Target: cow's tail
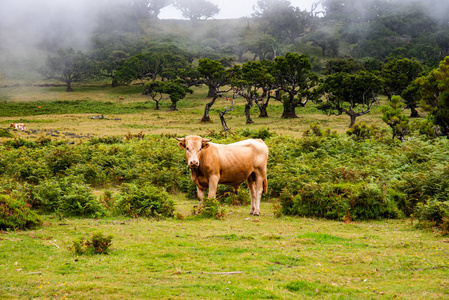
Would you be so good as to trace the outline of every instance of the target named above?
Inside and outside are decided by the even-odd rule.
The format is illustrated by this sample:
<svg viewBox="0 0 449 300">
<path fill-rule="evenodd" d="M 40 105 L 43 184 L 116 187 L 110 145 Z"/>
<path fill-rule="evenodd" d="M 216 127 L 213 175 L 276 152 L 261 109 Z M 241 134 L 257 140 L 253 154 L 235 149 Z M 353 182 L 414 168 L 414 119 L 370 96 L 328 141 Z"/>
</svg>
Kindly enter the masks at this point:
<svg viewBox="0 0 449 300">
<path fill-rule="evenodd" d="M 268 185 L 266 175 L 263 180 L 263 193 L 266 194 L 267 192 Z"/>
</svg>

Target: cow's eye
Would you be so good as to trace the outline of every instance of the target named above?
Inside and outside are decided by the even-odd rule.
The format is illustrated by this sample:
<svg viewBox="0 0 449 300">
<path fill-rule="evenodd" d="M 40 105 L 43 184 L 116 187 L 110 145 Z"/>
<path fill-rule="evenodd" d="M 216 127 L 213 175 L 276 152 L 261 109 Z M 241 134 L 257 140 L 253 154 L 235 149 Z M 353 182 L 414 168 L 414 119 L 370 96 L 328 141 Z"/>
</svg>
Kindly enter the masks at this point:
<svg viewBox="0 0 449 300">
<path fill-rule="evenodd" d="M 189 148 L 187 146 L 186 150 L 189 151 Z"/>
</svg>

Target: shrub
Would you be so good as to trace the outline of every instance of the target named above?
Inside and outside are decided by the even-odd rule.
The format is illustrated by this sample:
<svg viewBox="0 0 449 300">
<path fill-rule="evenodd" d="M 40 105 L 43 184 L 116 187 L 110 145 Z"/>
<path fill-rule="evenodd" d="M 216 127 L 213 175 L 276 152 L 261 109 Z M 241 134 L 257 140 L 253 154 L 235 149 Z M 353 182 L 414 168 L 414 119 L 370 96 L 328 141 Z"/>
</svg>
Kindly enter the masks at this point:
<svg viewBox="0 0 449 300">
<path fill-rule="evenodd" d="M 88 185 L 84 184 L 78 177 L 72 176 L 67 176 L 59 180 L 48 180 L 32 189 L 31 196 L 34 203 L 45 211 L 50 212 L 55 212 L 61 215 L 68 216 L 97 217 L 105 216 L 106 212 L 104 207 L 97 198 L 93 195 L 91 190 Z"/>
<path fill-rule="evenodd" d="M 401 212 L 399 211 L 395 202 L 388 198 L 384 197 L 382 189 L 376 184 L 368 184 L 364 183 L 358 184 L 340 184 L 324 183 L 320 184 L 314 183 L 309 184 L 304 184 L 301 190 L 299 190 L 295 196 L 290 190 L 286 190 L 281 194 L 280 201 L 283 213 L 290 215 L 296 215 L 308 217 L 321 217 L 330 219 L 349 220 L 362 220 L 384 218 L 396 218 L 401 216 Z"/>
<path fill-rule="evenodd" d="M 414 208 L 418 202 L 425 203 L 433 199 L 440 201 L 444 201 L 448 198 L 449 184 L 449 166 L 445 166 L 443 167 L 434 167 L 429 170 L 421 168 L 413 172 L 405 172 L 402 176 L 402 180 L 398 185 L 397 189 L 406 194 L 411 203 L 411 208 L 410 210 Z M 432 159 L 429 156 L 427 159 Z M 413 159 L 417 161 L 417 158 Z"/>
<path fill-rule="evenodd" d="M 147 184 L 138 185 L 134 184 L 124 184 L 122 188 L 121 192 L 118 196 L 118 200 L 116 204 L 116 208 L 119 213 L 132 217 L 161 217 L 159 216 L 168 217 L 172 217 L 174 214 L 174 202 L 169 196 L 165 189 L 153 186 L 147 183 Z"/>
<path fill-rule="evenodd" d="M 309 123 L 310 128 L 305 130 L 303 134 L 303 137 L 317 136 L 315 137 L 328 136 L 337 137 L 338 135 L 336 131 L 331 131 L 330 127 L 323 130 L 320 128 L 319 124 L 315 123 L 311 123 L 310 125 Z"/>
<path fill-rule="evenodd" d="M 0 137 L 13 138 L 14 138 L 14 135 L 8 131 L 3 129 L 0 129 Z"/>
<path fill-rule="evenodd" d="M 104 216 L 106 212 L 104 208 L 98 200 L 92 193 L 90 188 L 86 185 L 81 183 L 70 183 L 65 186 L 63 190 L 64 194 L 62 196 L 60 200 L 60 211 L 63 215 L 70 216 L 97 217 Z"/>
<path fill-rule="evenodd" d="M 219 203 L 217 199 L 213 198 L 211 199 L 206 197 L 203 199 L 203 203 L 191 212 L 195 215 L 200 215 L 205 218 L 218 219 L 222 219 L 224 218 L 226 214 L 225 210 Z"/>
<path fill-rule="evenodd" d="M 234 189 L 231 187 L 223 185 L 219 185 L 217 190 L 217 194 L 216 198 L 219 202 L 220 203 L 237 206 L 240 205 L 246 205 L 250 204 L 251 200 L 249 193 L 246 189 L 242 187 L 238 189 L 237 194 L 235 194 Z"/>
<path fill-rule="evenodd" d="M 355 124 L 350 128 L 346 131 L 346 134 L 356 141 L 364 141 L 372 136 L 374 131 L 375 131 L 375 124 L 371 127 L 367 126 L 368 125 L 364 122 L 360 122 Z"/>
<path fill-rule="evenodd" d="M 84 237 L 73 241 L 73 244 L 70 248 L 74 250 L 77 255 L 90 254 L 88 255 L 97 254 L 108 254 L 110 245 L 111 246 L 113 237 L 110 235 L 105 237 L 100 231 L 92 235 L 91 239 L 84 240 Z"/>
<path fill-rule="evenodd" d="M 14 177 L 18 179 L 18 180 L 22 180 L 33 184 L 37 184 L 41 181 L 50 176 L 51 172 L 46 165 L 29 157 L 21 157 L 16 160 L 15 164 Z"/>
<path fill-rule="evenodd" d="M 241 136 L 251 138 L 260 139 L 264 140 L 269 138 L 273 135 L 269 130 L 268 128 L 260 128 L 259 130 L 243 129 L 240 133 Z"/>
<path fill-rule="evenodd" d="M 41 225 L 42 221 L 40 217 L 34 212 L 30 209 L 30 205 L 22 201 L 13 198 L 7 195 L 0 195 L 0 229 L 4 230 L 9 229 L 21 229 L 19 230 L 29 229 Z"/>
<path fill-rule="evenodd" d="M 60 186 L 59 182 L 52 180 L 46 180 L 46 181 L 34 187 L 31 192 L 31 197 L 34 204 L 39 207 L 46 212 L 54 212 L 58 210 L 60 206 L 60 200 L 64 192 Z"/>
<path fill-rule="evenodd" d="M 448 230 L 449 220 L 449 201 L 445 201 L 443 202 L 435 200 L 431 200 L 426 203 L 418 203 L 414 215 L 419 221 L 418 226 L 421 227 L 429 227 L 429 223 L 432 226 L 436 226 L 441 227 L 446 234 Z"/>
<path fill-rule="evenodd" d="M 26 140 L 22 138 L 15 138 L 15 139 L 4 142 L 5 147 L 11 147 L 17 149 L 21 147 L 31 148 L 35 148 L 36 147 L 36 143 L 32 141 Z"/>
<path fill-rule="evenodd" d="M 95 137 L 91 139 L 89 143 L 92 145 L 99 144 L 112 144 L 123 143 L 123 137 L 121 136 L 106 136 L 102 137 Z"/>
<path fill-rule="evenodd" d="M 62 146 L 55 149 L 50 152 L 47 157 L 47 163 L 51 171 L 55 174 L 61 173 L 72 166 L 74 164 L 78 163 L 81 159 L 77 152 L 67 147 Z"/>
</svg>

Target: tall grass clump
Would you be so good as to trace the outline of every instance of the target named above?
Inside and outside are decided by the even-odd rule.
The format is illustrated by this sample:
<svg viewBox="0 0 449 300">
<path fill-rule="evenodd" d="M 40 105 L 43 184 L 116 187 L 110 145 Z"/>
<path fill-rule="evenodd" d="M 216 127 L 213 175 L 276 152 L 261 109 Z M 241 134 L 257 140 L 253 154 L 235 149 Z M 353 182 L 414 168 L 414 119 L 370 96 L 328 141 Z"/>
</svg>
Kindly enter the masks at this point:
<svg viewBox="0 0 449 300">
<path fill-rule="evenodd" d="M 84 237 L 74 240 L 72 245 L 70 248 L 74 251 L 76 255 L 83 255 L 104 254 L 109 254 L 109 249 L 112 244 L 113 235 L 104 236 L 102 232 L 95 232 L 90 239 L 84 239 Z"/>
<path fill-rule="evenodd" d="M 223 206 L 221 206 L 218 200 L 214 198 L 211 198 L 205 197 L 202 202 L 198 207 L 194 207 L 192 213 L 194 215 L 196 215 L 205 218 L 211 219 L 215 219 L 219 220 L 222 219 L 226 216 L 226 212 Z"/>
</svg>

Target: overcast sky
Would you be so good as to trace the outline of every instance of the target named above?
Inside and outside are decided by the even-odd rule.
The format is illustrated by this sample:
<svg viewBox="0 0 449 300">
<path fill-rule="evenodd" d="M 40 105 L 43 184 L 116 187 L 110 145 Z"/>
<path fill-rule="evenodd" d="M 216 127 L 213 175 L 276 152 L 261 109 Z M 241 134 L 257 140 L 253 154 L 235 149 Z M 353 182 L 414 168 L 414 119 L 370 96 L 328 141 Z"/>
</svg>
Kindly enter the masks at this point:
<svg viewBox="0 0 449 300">
<path fill-rule="evenodd" d="M 257 0 L 208 0 L 215 4 L 220 8 L 220 13 L 214 19 L 223 19 L 238 18 L 247 16 L 250 17 L 253 12 L 253 6 L 256 4 Z M 181 12 L 172 7 L 167 7 L 162 10 L 158 18 L 165 19 L 183 19 Z M 312 3 L 319 2 L 316 0 L 290 0 L 292 6 L 299 7 L 304 10 L 310 11 L 311 9 Z"/>
</svg>

